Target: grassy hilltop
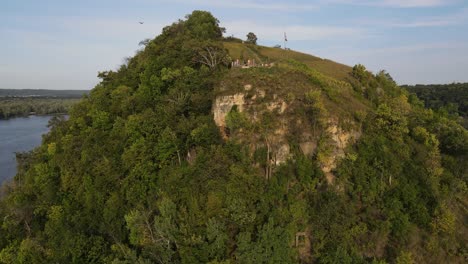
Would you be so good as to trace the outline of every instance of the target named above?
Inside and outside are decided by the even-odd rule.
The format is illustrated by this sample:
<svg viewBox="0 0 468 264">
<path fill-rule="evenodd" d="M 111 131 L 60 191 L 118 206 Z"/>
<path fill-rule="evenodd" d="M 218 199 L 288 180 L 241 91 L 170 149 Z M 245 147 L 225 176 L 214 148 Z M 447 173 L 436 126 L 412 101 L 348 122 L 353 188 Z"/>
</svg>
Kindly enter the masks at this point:
<svg viewBox="0 0 468 264">
<path fill-rule="evenodd" d="M 383 71 L 373 75 L 362 64 L 350 67 L 332 61 L 293 51 L 227 41 L 217 19 L 208 12 L 196 11 L 168 26 L 116 71 L 99 72 L 101 82 L 71 110 L 69 120 L 53 119 L 51 132 L 44 137 L 42 145 L 18 161 L 18 173 L 12 181 L 4 185 L 0 193 L 0 263 L 327 263 L 465 263 L 468 250 L 467 197 L 468 132 L 450 115 L 427 109 L 417 97 L 398 87 L 389 74 Z M 268 67 L 230 68 L 233 59 L 255 59 L 256 63 L 274 63 Z"/>
<path fill-rule="evenodd" d="M 315 69 L 325 75 L 341 80 L 346 80 L 349 78 L 352 68 L 348 66 L 325 59 L 292 50 L 286 50 L 279 48 L 275 48 L 256 45 L 247 44 L 232 42 L 224 42 L 223 44 L 229 52 L 230 56 L 234 59 L 242 58 L 247 59 L 249 58 L 254 59 L 258 62 L 274 62 L 283 61 L 291 59 L 305 64 L 310 67 Z"/>
</svg>

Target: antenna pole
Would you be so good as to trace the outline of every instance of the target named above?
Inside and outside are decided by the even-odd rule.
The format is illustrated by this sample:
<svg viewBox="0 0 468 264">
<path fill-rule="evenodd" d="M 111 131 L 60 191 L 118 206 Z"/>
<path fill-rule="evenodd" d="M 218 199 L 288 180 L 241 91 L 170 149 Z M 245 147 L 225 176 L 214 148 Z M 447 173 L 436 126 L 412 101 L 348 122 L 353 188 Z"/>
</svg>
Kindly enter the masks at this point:
<svg viewBox="0 0 468 264">
<path fill-rule="evenodd" d="M 284 32 L 284 49 L 287 50 L 286 43 L 287 41 L 286 32 Z"/>
</svg>

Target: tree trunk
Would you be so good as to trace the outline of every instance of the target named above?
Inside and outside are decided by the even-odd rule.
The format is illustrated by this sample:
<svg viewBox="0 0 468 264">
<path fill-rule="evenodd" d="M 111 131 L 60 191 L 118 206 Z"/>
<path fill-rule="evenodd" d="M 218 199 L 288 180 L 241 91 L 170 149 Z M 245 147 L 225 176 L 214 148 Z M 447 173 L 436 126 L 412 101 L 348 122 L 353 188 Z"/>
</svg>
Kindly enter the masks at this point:
<svg viewBox="0 0 468 264">
<path fill-rule="evenodd" d="M 264 136 L 266 147 L 267 145 L 267 151 L 266 168 L 266 175 L 265 175 L 267 180 L 269 180 L 271 175 L 271 169 L 270 171 L 271 166 L 270 161 L 270 144 L 268 140 L 267 136 Z"/>
</svg>

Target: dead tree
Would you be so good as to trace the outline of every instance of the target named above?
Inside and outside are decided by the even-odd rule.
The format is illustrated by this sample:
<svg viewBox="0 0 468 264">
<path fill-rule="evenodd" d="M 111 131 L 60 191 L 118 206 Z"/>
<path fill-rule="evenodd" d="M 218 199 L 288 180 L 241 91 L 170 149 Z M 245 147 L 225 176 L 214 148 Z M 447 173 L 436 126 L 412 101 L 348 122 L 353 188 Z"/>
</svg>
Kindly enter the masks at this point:
<svg viewBox="0 0 468 264">
<path fill-rule="evenodd" d="M 268 181 L 271 177 L 272 172 L 271 163 L 271 156 L 270 158 L 271 147 L 270 142 L 267 136 L 265 134 L 264 139 L 267 149 L 267 154 L 266 161 L 265 176 Z"/>
<path fill-rule="evenodd" d="M 214 70 L 217 66 L 221 64 L 228 65 L 229 63 L 229 57 L 225 49 L 217 46 L 215 46 L 210 45 L 197 49 L 196 54 L 196 55 L 193 60 L 196 63 L 200 63 L 200 64 L 208 66 L 211 70 Z"/>
</svg>

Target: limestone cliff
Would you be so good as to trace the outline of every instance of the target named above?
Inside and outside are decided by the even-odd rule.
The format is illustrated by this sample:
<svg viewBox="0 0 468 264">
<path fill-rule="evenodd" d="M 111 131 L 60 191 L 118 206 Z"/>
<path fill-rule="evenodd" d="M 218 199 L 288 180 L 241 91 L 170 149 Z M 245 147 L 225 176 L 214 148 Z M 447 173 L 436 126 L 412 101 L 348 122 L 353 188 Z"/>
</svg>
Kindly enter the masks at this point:
<svg viewBox="0 0 468 264">
<path fill-rule="evenodd" d="M 356 141 L 360 135 L 359 127 L 349 117 L 345 120 L 334 111 L 328 111 L 326 119 L 319 130 L 315 124 L 315 120 L 323 117 L 309 115 L 302 95 L 293 87 L 286 87 L 276 91 L 267 86 L 273 86 L 278 84 L 265 82 L 261 85 L 256 86 L 245 80 L 244 82 L 230 83 L 220 88 L 220 93 L 216 96 L 212 109 L 214 120 L 226 140 L 234 140 L 242 143 L 250 148 L 252 155 L 258 150 L 264 148 L 267 152 L 267 163 L 266 167 L 272 169 L 284 163 L 289 159 L 294 158 L 294 152 L 300 151 L 307 156 L 317 156 L 322 170 L 326 176 L 327 182 L 332 184 L 334 179 L 333 172 L 340 158 L 345 156 L 346 147 Z M 248 119 L 249 125 L 244 128 L 234 130 L 230 129 L 226 120 L 229 114 L 234 109 Z M 341 122 L 348 124 L 347 130 L 340 126 Z M 317 89 L 311 87 L 307 89 Z"/>
</svg>

